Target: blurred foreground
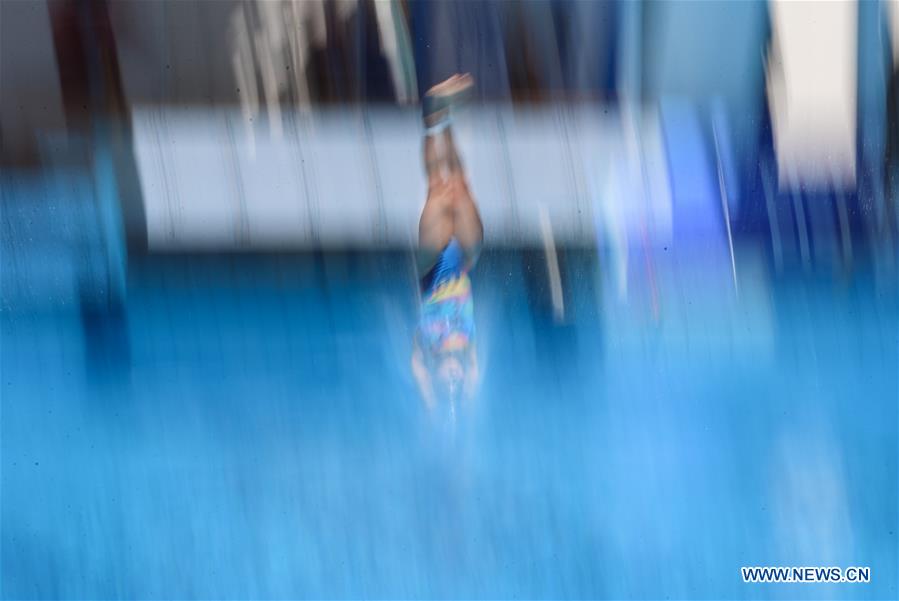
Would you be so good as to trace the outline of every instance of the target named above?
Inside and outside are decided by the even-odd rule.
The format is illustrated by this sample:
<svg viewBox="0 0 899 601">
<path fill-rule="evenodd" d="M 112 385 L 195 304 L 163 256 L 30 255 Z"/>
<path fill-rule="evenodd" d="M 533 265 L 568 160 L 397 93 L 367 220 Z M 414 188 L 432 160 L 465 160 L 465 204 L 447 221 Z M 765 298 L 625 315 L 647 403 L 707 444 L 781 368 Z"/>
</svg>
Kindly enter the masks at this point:
<svg viewBox="0 0 899 601">
<path fill-rule="evenodd" d="M 75 311 L 3 316 L 2 505 L 4 598 L 588 597 L 593 598 L 894 598 L 897 584 L 896 290 L 880 290 L 867 271 L 843 281 L 814 277 L 770 278 L 752 248 L 743 248 L 739 299 L 703 258 L 670 263 L 658 271 L 659 319 L 652 319 L 648 290 L 643 305 L 616 306 L 591 252 L 562 252 L 566 318 L 556 321 L 545 280 L 545 258 L 538 252 L 490 251 L 473 274 L 485 379 L 478 399 L 450 414 L 424 411 L 407 368 L 415 318 L 412 260 L 404 254 L 150 257 L 131 264 L 128 299 L 120 315 L 97 318 Z M 863 585 L 747 585 L 739 580 L 740 565 L 871 565 L 873 582 Z"/>
</svg>

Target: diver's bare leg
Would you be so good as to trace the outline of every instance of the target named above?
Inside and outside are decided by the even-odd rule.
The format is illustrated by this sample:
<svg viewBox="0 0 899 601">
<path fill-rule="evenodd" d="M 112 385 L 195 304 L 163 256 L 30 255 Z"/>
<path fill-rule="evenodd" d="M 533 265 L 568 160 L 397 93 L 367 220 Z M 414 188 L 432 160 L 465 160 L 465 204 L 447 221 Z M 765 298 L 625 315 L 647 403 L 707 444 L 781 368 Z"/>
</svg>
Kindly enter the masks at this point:
<svg viewBox="0 0 899 601">
<path fill-rule="evenodd" d="M 440 254 L 449 243 L 454 234 L 454 219 L 453 190 L 446 176 L 448 172 L 445 160 L 440 149 L 444 144 L 441 133 L 434 136 L 427 136 L 424 145 L 424 159 L 428 174 L 428 195 L 419 222 L 419 240 L 418 269 L 423 276 L 436 262 Z"/>
<path fill-rule="evenodd" d="M 482 237 L 482 229 L 479 216 L 467 188 L 461 163 L 453 141 L 448 104 L 424 116 L 424 124 L 427 129 L 423 150 L 425 167 L 428 175 L 428 196 L 419 222 L 419 271 L 424 272 L 432 267 L 447 244 L 455 236 L 463 247 L 471 263 L 474 259 Z M 457 74 L 430 89 L 426 96 L 431 105 L 441 106 L 442 98 L 462 93 L 473 85 L 469 74 Z"/>
<path fill-rule="evenodd" d="M 448 127 L 443 133 L 443 156 L 446 165 L 450 172 L 460 174 L 464 177 L 464 167 L 459 156 L 455 143 L 452 127 Z"/>
<path fill-rule="evenodd" d="M 450 173 L 450 183 L 453 189 L 454 235 L 464 250 L 469 263 L 473 264 L 479 254 L 483 239 L 483 225 L 467 181 L 466 175 L 453 140 L 451 127 L 444 132 L 446 148 L 445 157 Z"/>
<path fill-rule="evenodd" d="M 453 175 L 453 185 L 454 190 L 453 199 L 454 235 L 465 252 L 469 265 L 473 264 L 479 254 L 483 240 L 483 225 L 476 205 L 463 176 Z"/>
</svg>

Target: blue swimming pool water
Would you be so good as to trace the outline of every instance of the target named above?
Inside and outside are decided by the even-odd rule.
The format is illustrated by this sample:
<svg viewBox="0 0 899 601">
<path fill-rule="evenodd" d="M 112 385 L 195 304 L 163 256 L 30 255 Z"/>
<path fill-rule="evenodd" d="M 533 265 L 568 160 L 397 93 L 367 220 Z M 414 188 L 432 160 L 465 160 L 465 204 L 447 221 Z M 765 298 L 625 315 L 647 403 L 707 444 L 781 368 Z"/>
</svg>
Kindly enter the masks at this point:
<svg viewBox="0 0 899 601">
<path fill-rule="evenodd" d="M 471 404 L 427 414 L 417 397 L 408 364 L 417 303 L 411 262 L 404 253 L 380 254 L 131 257 L 127 293 L 122 305 L 5 310 L 2 314 L 1 579 L 3 599 L 424 597 L 503 598 L 893 599 L 897 597 L 897 320 L 895 289 L 863 269 L 850 275 L 772 274 L 765 263 L 742 262 L 739 294 L 728 288 L 729 279 L 710 280 L 702 259 L 658 264 L 654 289 L 634 287 L 624 303 L 608 290 L 600 263 L 589 250 L 564 254 L 565 312 L 555 320 L 540 252 L 487 251 L 473 276 L 484 384 Z M 757 565 L 871 566 L 871 584 L 744 585 L 738 569 Z"/>
</svg>

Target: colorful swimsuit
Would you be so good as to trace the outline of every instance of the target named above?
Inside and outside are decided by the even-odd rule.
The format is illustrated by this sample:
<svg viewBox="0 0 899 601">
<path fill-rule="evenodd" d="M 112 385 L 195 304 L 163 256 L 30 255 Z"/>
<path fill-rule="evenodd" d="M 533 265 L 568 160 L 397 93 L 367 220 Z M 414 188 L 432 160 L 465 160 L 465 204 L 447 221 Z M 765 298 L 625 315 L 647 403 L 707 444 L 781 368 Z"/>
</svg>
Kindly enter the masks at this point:
<svg viewBox="0 0 899 601">
<path fill-rule="evenodd" d="M 474 336 L 473 302 L 471 292 L 471 285 L 463 249 L 454 237 L 440 255 L 436 264 L 421 280 L 422 303 L 418 334 L 419 343 L 426 356 L 434 356 L 465 351 L 469 348 Z"/>
</svg>

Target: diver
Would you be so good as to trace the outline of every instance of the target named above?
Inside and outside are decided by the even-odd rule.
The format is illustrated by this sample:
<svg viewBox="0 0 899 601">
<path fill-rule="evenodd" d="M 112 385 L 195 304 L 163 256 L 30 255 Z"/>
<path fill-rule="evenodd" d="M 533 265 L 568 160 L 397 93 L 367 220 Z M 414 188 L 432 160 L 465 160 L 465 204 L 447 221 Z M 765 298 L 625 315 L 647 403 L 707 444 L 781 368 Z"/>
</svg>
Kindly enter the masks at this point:
<svg viewBox="0 0 899 601">
<path fill-rule="evenodd" d="M 423 153 L 428 182 L 428 195 L 420 218 L 417 262 L 421 295 L 421 311 L 413 345 L 412 368 L 421 395 L 427 407 L 432 410 L 439 402 L 449 402 L 452 412 L 460 400 L 472 398 L 479 379 L 471 283 L 469 273 L 477 261 L 483 240 L 483 226 L 453 139 L 452 126 L 453 108 L 470 95 L 474 79 L 468 74 L 456 74 L 426 91 L 422 103 L 425 132 Z"/>
</svg>

